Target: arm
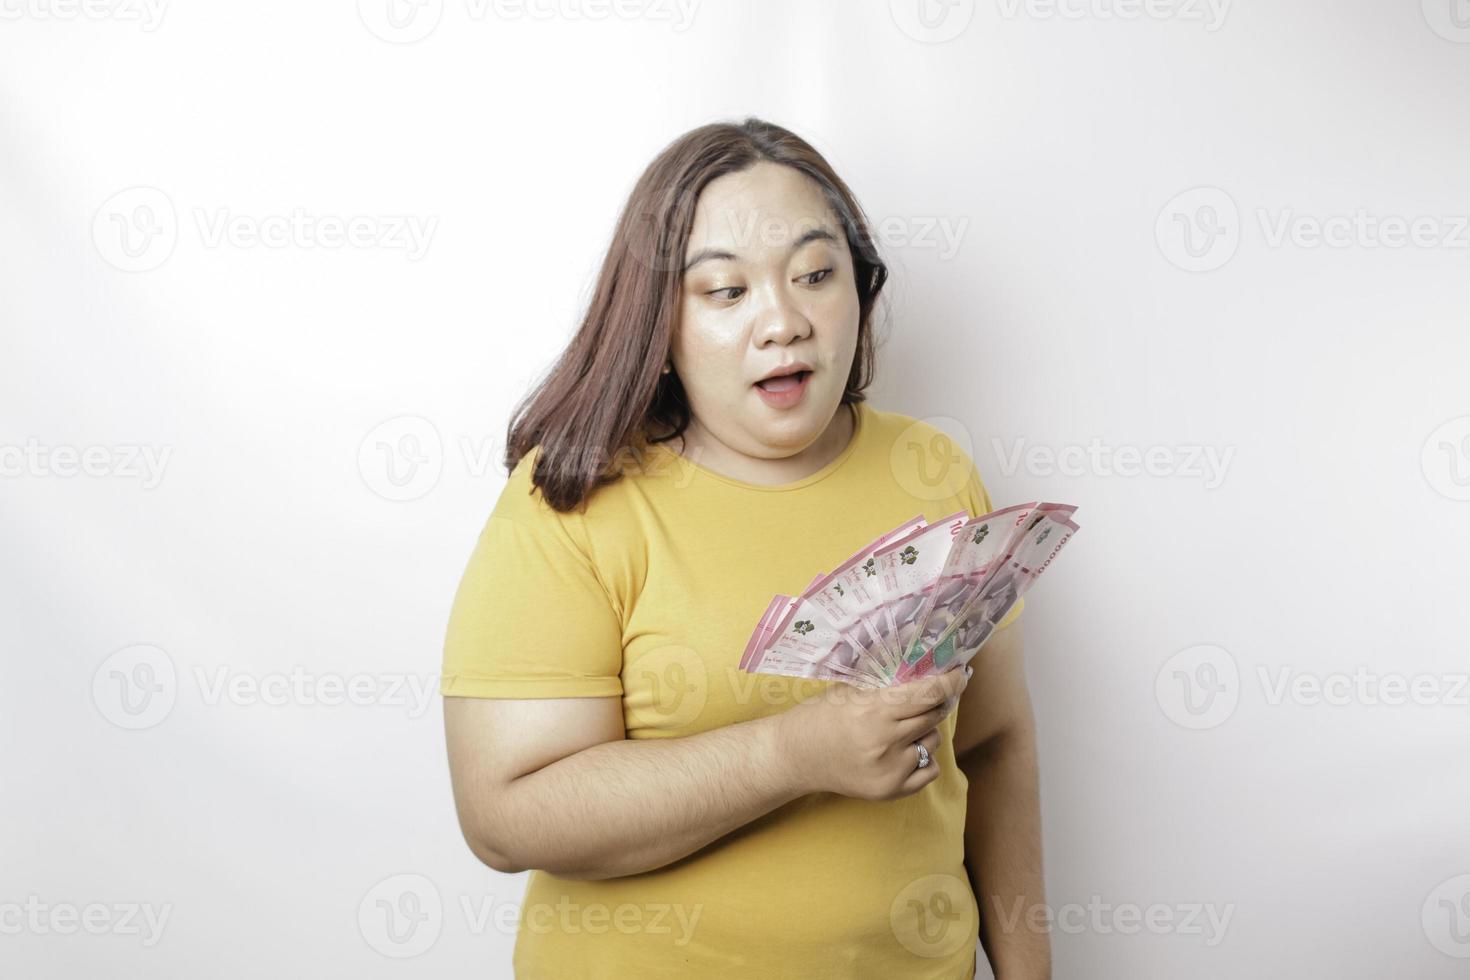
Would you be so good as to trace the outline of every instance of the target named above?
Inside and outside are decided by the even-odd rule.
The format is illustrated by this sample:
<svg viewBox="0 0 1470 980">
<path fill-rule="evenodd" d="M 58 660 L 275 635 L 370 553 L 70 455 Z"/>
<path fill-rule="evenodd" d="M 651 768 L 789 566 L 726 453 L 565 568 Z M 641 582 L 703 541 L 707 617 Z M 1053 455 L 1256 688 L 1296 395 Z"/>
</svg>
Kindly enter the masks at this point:
<svg viewBox="0 0 1470 980">
<path fill-rule="evenodd" d="M 1024 675 L 1022 630 L 1019 619 L 996 633 L 971 663 L 976 671 L 958 706 L 954 743 L 956 757 L 969 782 L 965 835 L 965 862 L 980 910 L 980 938 L 998 980 L 1047 980 L 1051 975 L 1049 935 L 1043 924 L 1044 898 L 1038 781 L 1034 723 Z"/>
<path fill-rule="evenodd" d="M 535 867 L 568 878 L 599 879 L 639 873 L 674 861 L 807 792 L 776 749 L 778 716 L 770 716 L 678 739 L 625 740 L 620 697 L 507 700 L 449 697 L 444 700 L 447 744 L 457 815 L 467 843 L 482 863 L 511 874 Z"/>
<path fill-rule="evenodd" d="M 514 700 L 445 698 L 445 715 L 450 767 L 460 825 L 470 849 L 486 864 L 505 873 L 537 868 L 563 877 L 601 879 L 641 873 L 678 860 L 735 829 L 808 792 L 832 792 L 869 800 L 888 800 L 917 792 L 939 776 L 938 766 L 915 768 L 914 741 L 938 753 L 941 724 L 967 687 L 965 672 L 953 671 L 873 693 L 837 684 L 783 712 L 680 738 L 625 740 L 620 697 Z"/>
</svg>

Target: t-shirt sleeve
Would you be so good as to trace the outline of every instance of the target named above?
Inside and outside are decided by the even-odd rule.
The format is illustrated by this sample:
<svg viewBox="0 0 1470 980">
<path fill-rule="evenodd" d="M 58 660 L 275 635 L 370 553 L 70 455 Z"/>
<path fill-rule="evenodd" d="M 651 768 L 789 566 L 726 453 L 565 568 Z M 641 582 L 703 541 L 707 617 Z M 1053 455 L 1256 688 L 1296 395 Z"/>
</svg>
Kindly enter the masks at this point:
<svg viewBox="0 0 1470 980">
<path fill-rule="evenodd" d="M 992 502 L 975 466 L 971 462 L 970 475 L 965 489 L 966 503 L 974 516 L 981 516 L 997 509 Z M 1024 607 L 1024 597 L 1019 597 L 1009 611 L 996 626 L 997 630 L 1007 627 L 1018 619 Z"/>
<path fill-rule="evenodd" d="M 499 507 L 484 526 L 464 572 L 451 609 L 445 643 L 440 689 L 442 695 L 509 699 L 621 696 L 622 638 L 621 620 L 588 558 L 554 518 L 502 516 Z"/>
</svg>

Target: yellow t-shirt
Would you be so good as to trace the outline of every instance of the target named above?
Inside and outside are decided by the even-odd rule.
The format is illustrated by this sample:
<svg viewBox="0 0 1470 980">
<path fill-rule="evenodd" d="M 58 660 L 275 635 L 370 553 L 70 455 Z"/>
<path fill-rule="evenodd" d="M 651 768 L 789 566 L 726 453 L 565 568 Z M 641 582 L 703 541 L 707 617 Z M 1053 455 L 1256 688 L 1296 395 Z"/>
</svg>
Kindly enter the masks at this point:
<svg viewBox="0 0 1470 980">
<path fill-rule="evenodd" d="M 640 447 L 624 459 L 623 478 L 594 492 L 584 513 L 559 514 L 530 490 L 534 450 L 513 470 L 468 562 L 449 620 L 441 686 L 445 696 L 498 698 L 621 697 L 627 739 L 679 738 L 784 710 L 834 683 L 745 673 L 738 666 L 743 649 L 773 594 L 799 595 L 818 572 L 829 571 L 871 540 L 920 513 L 931 522 L 964 508 L 977 515 L 994 509 L 970 458 L 930 424 L 858 403 L 852 440 L 836 460 L 804 479 L 779 486 L 757 486 L 721 476 L 663 446 Z M 954 714 L 941 725 L 940 777 L 917 793 L 893 801 L 868 801 L 827 793 L 808 794 L 749 823 L 681 860 L 649 872 L 601 881 L 578 881 L 532 871 L 522 907 L 513 962 L 519 980 L 782 978 L 966 979 L 972 976 L 978 929 L 977 907 L 962 863 L 967 780 L 954 762 Z M 1001 625 L 1021 614 L 1019 601 Z"/>
</svg>

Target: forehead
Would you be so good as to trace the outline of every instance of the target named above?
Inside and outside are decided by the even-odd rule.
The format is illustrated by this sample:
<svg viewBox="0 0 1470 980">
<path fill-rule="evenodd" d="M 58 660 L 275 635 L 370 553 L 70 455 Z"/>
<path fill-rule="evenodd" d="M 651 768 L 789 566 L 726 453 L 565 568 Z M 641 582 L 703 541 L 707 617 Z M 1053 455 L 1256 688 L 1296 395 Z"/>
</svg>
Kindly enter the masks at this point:
<svg viewBox="0 0 1470 980">
<path fill-rule="evenodd" d="M 743 171 L 724 175 L 707 184 L 697 202 L 687 252 L 705 248 L 719 248 L 741 254 L 788 247 L 812 228 L 824 228 L 840 237 L 840 224 L 817 181 L 789 167 L 763 161 Z"/>
</svg>

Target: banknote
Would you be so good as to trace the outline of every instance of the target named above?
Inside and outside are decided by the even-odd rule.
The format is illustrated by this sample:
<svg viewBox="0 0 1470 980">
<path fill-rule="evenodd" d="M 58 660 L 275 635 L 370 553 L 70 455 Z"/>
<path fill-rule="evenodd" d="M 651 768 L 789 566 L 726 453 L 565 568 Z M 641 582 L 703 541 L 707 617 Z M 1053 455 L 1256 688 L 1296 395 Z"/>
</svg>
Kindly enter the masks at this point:
<svg viewBox="0 0 1470 980">
<path fill-rule="evenodd" d="M 909 649 L 905 651 L 905 662 L 911 662 L 932 645 L 974 596 L 986 578 L 1005 557 L 1032 510 L 1031 505 L 1022 504 L 967 520 L 957 533 L 933 589 L 916 617 L 916 627 Z"/>
<path fill-rule="evenodd" d="M 923 515 L 918 515 L 860 549 L 830 573 L 817 581 L 803 593 L 826 612 L 830 620 L 839 626 L 851 642 L 865 645 L 890 673 L 898 668 L 897 650 L 890 646 L 888 633 L 881 624 L 872 618 L 883 605 L 883 597 L 876 553 L 884 545 L 927 526 Z"/>
<path fill-rule="evenodd" d="M 1018 600 L 1050 565 L 1078 528 L 1070 517 L 1073 507 L 1064 512 L 1037 512 L 1026 522 L 1023 536 L 1014 548 L 987 578 L 981 588 L 957 614 L 953 622 L 937 635 L 919 657 L 901 669 L 894 682 L 900 683 L 921 676 L 963 666 L 971 659 Z"/>
<path fill-rule="evenodd" d="M 918 625 L 911 648 L 906 651 L 905 662 L 913 662 L 924 650 L 933 648 L 965 609 L 980 595 L 990 577 L 1010 559 L 1026 537 L 1027 529 L 1047 514 L 1068 518 L 1075 510 L 1075 505 L 1049 503 L 1016 505 L 968 521 L 958 534 L 926 607 L 918 617 Z"/>
<path fill-rule="evenodd" d="M 933 524 L 924 526 L 880 547 L 875 553 L 879 586 L 884 602 L 870 619 L 883 619 L 878 628 L 884 632 L 885 641 L 899 654 L 899 668 L 902 668 L 904 653 L 911 647 L 918 624 L 917 618 L 938 584 L 938 577 L 956 537 L 970 515 L 964 510 L 945 517 Z"/>
<path fill-rule="evenodd" d="M 829 572 L 816 574 L 799 595 L 776 594 L 767 605 L 741 654 L 740 669 L 750 672 L 839 681 L 862 687 L 882 687 L 961 666 L 975 656 L 1001 620 L 1047 568 L 1078 527 L 1071 519 L 1076 505 L 1032 501 L 977 516 L 959 510 L 930 524 L 919 515 L 872 539 Z"/>
<path fill-rule="evenodd" d="M 818 665 L 842 677 L 869 677 L 876 680 L 892 675 L 880 651 L 851 631 L 851 627 L 840 619 L 834 620 L 823 607 L 808 595 L 821 580 L 819 575 L 802 595 L 777 603 L 773 601 L 747 645 L 747 653 L 742 659 L 742 668 L 751 672 L 789 673 L 789 670 L 773 670 L 776 666 Z M 804 671 L 799 676 L 819 676 Z"/>
<path fill-rule="evenodd" d="M 887 684 L 897 672 L 897 665 L 890 662 L 876 644 L 854 639 L 822 620 L 798 614 L 792 621 L 790 635 L 768 645 L 742 661 L 742 669 L 754 673 L 771 673 L 797 677 L 842 680 L 865 686 L 864 680 L 879 686 Z"/>
</svg>

